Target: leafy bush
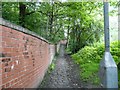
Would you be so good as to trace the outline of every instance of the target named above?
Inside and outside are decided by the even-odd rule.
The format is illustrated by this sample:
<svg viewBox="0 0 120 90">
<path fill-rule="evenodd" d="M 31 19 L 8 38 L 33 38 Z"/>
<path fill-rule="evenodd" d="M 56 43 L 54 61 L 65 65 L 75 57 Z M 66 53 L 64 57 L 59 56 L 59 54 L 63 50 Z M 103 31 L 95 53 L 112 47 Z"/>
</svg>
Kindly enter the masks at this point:
<svg viewBox="0 0 120 90">
<path fill-rule="evenodd" d="M 118 83 L 120 89 L 120 70 L 118 70 Z"/>
<path fill-rule="evenodd" d="M 99 83 L 99 79 L 97 74 L 99 69 L 100 59 L 101 61 L 104 53 L 105 48 L 104 50 L 104 44 L 102 43 L 95 43 L 94 45 L 90 46 L 86 46 L 80 50 L 76 53 L 72 55 L 72 57 L 75 61 L 76 63 L 80 65 L 81 70 L 81 74 L 80 75 L 84 82 L 85 81 L 90 81 L 95 84 L 98 84 Z M 118 50 L 118 41 L 114 41 L 116 42 L 112 42 L 111 45 L 110 51 L 117 65 L 120 61 L 120 59 L 117 58 L 120 56 L 120 50 Z M 119 78 L 120 80 L 120 75 L 119 74 Z M 119 80 L 119 85 L 120 83 L 120 82 Z"/>
</svg>

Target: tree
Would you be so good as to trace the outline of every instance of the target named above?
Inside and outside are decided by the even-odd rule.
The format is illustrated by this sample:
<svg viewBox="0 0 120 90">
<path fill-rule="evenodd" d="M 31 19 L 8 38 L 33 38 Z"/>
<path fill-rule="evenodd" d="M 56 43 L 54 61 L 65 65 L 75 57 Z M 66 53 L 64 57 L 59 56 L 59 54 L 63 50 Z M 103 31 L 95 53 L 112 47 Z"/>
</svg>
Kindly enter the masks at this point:
<svg viewBox="0 0 120 90">
<path fill-rule="evenodd" d="M 3 11 L 2 9 L 3 18 L 4 18 L 20 25 L 30 30 L 35 32 L 41 36 L 45 38 L 51 42 L 56 43 L 60 40 L 62 39 L 66 39 L 67 37 L 68 43 L 68 48 L 74 53 L 78 51 L 78 50 L 82 48 L 86 45 L 96 42 L 98 42 L 103 32 L 103 4 L 99 2 L 64 2 L 64 3 L 57 1 L 53 1 L 51 2 L 29 2 L 9 3 L 3 3 L 2 5 Z M 113 6 L 117 5 L 115 4 L 117 3 L 112 3 Z"/>
</svg>

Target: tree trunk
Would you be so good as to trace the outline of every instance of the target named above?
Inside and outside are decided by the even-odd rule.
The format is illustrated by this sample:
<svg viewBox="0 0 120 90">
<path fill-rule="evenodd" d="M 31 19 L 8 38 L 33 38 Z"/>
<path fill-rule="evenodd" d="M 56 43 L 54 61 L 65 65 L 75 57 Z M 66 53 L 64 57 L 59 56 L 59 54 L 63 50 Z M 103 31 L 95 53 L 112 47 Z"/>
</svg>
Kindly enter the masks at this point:
<svg viewBox="0 0 120 90">
<path fill-rule="evenodd" d="M 25 27 L 25 21 L 26 9 L 26 5 L 24 5 L 21 1 L 19 4 L 19 24 L 23 27 Z"/>
</svg>

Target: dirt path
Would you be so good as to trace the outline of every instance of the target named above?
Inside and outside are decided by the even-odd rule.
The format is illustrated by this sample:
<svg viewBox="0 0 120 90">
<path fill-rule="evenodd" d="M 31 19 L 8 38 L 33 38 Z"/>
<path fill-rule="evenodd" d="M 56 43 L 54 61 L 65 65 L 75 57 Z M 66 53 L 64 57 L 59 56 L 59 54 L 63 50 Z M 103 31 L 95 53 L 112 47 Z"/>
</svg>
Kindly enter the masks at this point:
<svg viewBox="0 0 120 90">
<path fill-rule="evenodd" d="M 66 54 L 65 53 L 65 49 L 64 45 L 61 45 L 60 49 L 60 53 L 56 61 L 55 62 L 55 68 L 49 75 L 48 73 L 46 74 L 44 79 L 42 83 L 39 88 L 91 88 L 94 86 L 87 84 L 83 84 L 80 79 L 80 72 L 79 68 L 80 70 L 79 66 L 74 63 L 73 60 L 71 60 L 70 56 Z"/>
</svg>

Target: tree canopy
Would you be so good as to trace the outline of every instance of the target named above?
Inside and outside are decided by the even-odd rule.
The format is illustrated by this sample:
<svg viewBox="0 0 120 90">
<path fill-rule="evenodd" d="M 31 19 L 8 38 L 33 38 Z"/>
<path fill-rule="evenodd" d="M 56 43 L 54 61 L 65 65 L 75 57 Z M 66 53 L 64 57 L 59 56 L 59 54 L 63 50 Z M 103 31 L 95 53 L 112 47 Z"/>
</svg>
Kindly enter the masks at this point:
<svg viewBox="0 0 120 90">
<path fill-rule="evenodd" d="M 11 21 L 12 22 L 22 26 L 36 33 L 45 38 L 51 42 L 56 43 L 60 40 L 63 39 L 67 39 L 68 43 L 68 48 L 74 53 L 86 45 L 91 44 L 89 43 L 97 42 L 99 41 L 101 36 L 103 33 L 103 3 L 101 2 L 63 2 L 55 1 L 57 2 L 51 1 L 53 2 L 3 2 L 2 5 L 2 16 L 3 18 Z M 116 6 L 117 4 L 112 2 L 111 5 Z M 112 11 L 110 12 L 116 12 L 114 11 L 116 10 Z"/>
</svg>

